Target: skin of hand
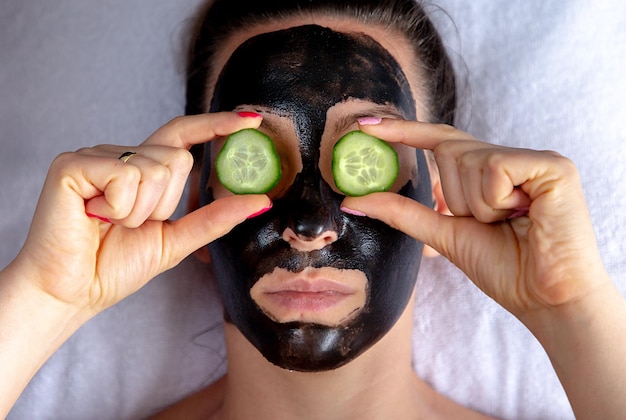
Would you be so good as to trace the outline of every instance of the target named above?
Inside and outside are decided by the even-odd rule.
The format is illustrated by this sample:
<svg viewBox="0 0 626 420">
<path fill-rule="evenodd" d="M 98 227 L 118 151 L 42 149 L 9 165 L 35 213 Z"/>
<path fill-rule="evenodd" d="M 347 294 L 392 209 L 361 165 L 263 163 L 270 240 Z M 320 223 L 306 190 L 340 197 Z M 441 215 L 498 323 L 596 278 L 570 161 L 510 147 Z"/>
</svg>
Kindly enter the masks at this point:
<svg viewBox="0 0 626 420">
<path fill-rule="evenodd" d="M 228 112 L 176 118 L 158 130 L 138 147 L 98 146 L 60 155 L 50 167 L 26 242 L 18 255 L 0 274 L 0 418 L 4 418 L 31 378 L 49 357 L 88 319 L 136 291 L 158 274 L 176 265 L 189 254 L 229 231 L 237 224 L 271 207 L 270 199 L 264 195 L 234 196 L 218 200 L 175 221 L 168 220 L 176 208 L 194 161 L 188 150 L 193 144 L 200 144 L 245 128 L 258 128 L 262 117 L 252 114 L 240 115 Z M 137 153 L 124 163 L 118 158 L 129 149 Z"/>
<path fill-rule="evenodd" d="M 357 198 L 347 197 L 342 205 L 383 221 L 432 247 L 462 269 L 475 284 L 509 311 L 519 317 L 533 310 L 562 305 L 580 298 L 596 287 L 606 284 L 608 277 L 601 262 L 577 171 L 572 162 L 556 153 L 509 148 L 480 142 L 468 134 L 449 126 L 389 119 L 374 125 L 361 125 L 363 131 L 391 142 L 400 142 L 414 147 L 433 151 L 440 176 L 443 195 L 453 217 L 440 214 L 413 201 L 392 193 L 379 193 Z M 521 209 L 527 209 L 527 213 L 521 217 L 508 218 Z"/>
<path fill-rule="evenodd" d="M 452 216 L 441 214 L 416 202 L 393 193 L 378 193 L 356 198 L 347 196 L 342 205 L 350 212 L 363 214 L 383 221 L 432 247 L 464 271 L 477 286 L 520 320 L 535 336 L 545 349 L 566 392 L 577 418 L 622 418 L 626 405 L 626 392 L 623 384 L 626 379 L 626 368 L 623 361 L 626 356 L 626 302 L 609 277 L 602 263 L 577 171 L 572 162 L 556 153 L 507 148 L 480 142 L 468 134 L 449 126 L 397 120 L 384 120 L 377 125 L 376 119 L 369 119 L 375 123 L 361 126 L 361 130 L 390 142 L 400 142 L 414 147 L 433 151 L 440 176 L 441 188 Z M 446 208 L 435 188 L 439 208 Z"/>
<path fill-rule="evenodd" d="M 158 130 L 138 147 L 98 146 L 60 155 L 52 164 L 39 201 L 29 235 L 21 252 L 12 265 L 19 267 L 32 284 L 57 300 L 77 307 L 91 316 L 116 303 L 137 290 L 158 274 L 176 265 L 192 252 L 224 234 L 251 215 L 269 206 L 269 199 L 263 195 L 234 196 L 214 202 L 175 221 L 168 220 L 177 207 L 194 160 L 188 150 L 194 144 L 204 143 L 244 128 L 257 128 L 261 121 L 261 117 L 231 113 L 218 113 L 176 118 Z M 138 153 L 125 163 L 117 158 L 128 149 Z"/>
</svg>

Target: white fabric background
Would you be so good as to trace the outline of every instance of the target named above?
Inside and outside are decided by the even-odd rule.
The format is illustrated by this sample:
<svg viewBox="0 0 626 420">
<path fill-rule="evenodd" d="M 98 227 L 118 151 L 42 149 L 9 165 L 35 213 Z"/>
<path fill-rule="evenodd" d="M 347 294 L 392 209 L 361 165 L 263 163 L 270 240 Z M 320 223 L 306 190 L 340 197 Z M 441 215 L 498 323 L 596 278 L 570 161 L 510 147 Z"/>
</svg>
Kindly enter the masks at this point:
<svg viewBox="0 0 626 420">
<path fill-rule="evenodd" d="M 137 144 L 166 121 L 183 112 L 184 36 L 199 0 L 55 0 L 1 0 L 0 15 L 0 266 L 6 265 L 16 254 L 24 239 L 49 162 L 60 152 L 100 143 Z M 623 100 L 626 96 L 626 4 L 620 0 L 546 2 L 538 0 L 482 1 L 438 0 L 427 6 L 444 35 L 465 83 L 460 126 L 482 139 L 511 146 L 555 150 L 573 159 L 579 167 L 605 264 L 622 292 L 626 292 L 626 210 L 624 123 L 626 116 Z M 89 322 L 42 368 L 16 405 L 9 419 L 139 419 L 213 380 L 225 370 L 219 304 L 204 279 L 206 269 L 191 259 L 147 285 L 144 289 Z M 567 401 L 542 349 L 520 323 L 475 289 L 463 275 L 443 259 L 426 260 L 418 281 L 414 363 L 419 374 L 441 392 L 466 405 L 505 419 L 564 419 L 572 417 Z"/>
</svg>

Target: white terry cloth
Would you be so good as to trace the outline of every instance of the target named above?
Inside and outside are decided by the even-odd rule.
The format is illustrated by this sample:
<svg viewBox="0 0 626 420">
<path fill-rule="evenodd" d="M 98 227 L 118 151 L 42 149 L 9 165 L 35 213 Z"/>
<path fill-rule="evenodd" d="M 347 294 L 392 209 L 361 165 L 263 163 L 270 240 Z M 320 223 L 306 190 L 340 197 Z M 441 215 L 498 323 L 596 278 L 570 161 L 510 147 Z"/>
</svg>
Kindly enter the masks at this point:
<svg viewBox="0 0 626 420">
<path fill-rule="evenodd" d="M 200 0 L 97 0 L 4 0 L 0 12 L 0 197 L 0 265 L 4 266 L 15 256 L 23 242 L 48 165 L 58 153 L 100 143 L 137 144 L 166 121 L 183 112 L 183 35 Z M 621 101 L 626 97 L 626 4 L 620 0 L 546 2 L 541 0 L 485 1 L 438 0 L 428 5 L 455 59 L 464 86 L 459 125 L 480 139 L 511 146 L 555 150 L 573 159 L 579 168 L 605 264 L 623 293 L 626 287 L 626 190 L 624 186 L 626 145 L 621 125 L 626 119 L 626 108 Z M 91 320 L 52 357 L 30 384 L 10 414 L 9 419 L 134 419 L 143 417 L 210 382 L 225 371 L 219 304 L 201 265 L 190 258 L 175 269 L 154 280 L 136 294 Z M 441 258 L 425 261 L 418 282 L 414 361 L 417 372 L 439 391 L 468 406 L 504 419 L 565 419 L 573 417 L 562 390 L 542 349 L 519 322 L 482 294 L 456 269 Z"/>
</svg>

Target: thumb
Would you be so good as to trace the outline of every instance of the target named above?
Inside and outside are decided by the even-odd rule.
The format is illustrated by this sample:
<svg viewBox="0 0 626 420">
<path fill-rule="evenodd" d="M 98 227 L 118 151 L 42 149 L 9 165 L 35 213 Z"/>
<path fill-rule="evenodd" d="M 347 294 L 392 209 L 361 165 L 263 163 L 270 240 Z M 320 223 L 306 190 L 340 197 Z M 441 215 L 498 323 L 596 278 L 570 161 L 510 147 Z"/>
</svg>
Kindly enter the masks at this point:
<svg viewBox="0 0 626 420">
<path fill-rule="evenodd" d="M 457 218 L 443 215 L 412 199 L 394 193 L 382 192 L 359 197 L 346 197 L 342 204 L 342 209 L 346 213 L 365 216 L 379 220 L 431 247 L 444 256 L 454 262 L 456 245 L 455 232 L 462 226 L 458 226 L 460 222 L 470 222 L 464 218 Z"/>
<path fill-rule="evenodd" d="M 271 200 L 265 195 L 235 195 L 219 199 L 186 215 L 178 220 L 164 224 L 164 254 L 163 263 L 167 266 L 163 269 L 171 268 L 195 251 L 227 233 L 237 225 L 249 218 L 271 209 Z"/>
</svg>

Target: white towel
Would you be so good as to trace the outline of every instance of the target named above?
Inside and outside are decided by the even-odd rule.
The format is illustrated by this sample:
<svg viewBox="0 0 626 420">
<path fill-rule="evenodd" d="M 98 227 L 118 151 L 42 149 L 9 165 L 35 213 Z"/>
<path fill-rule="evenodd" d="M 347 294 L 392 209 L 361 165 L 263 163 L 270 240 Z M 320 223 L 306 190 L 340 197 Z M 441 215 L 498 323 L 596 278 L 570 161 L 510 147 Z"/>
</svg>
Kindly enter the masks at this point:
<svg viewBox="0 0 626 420">
<path fill-rule="evenodd" d="M 49 162 L 60 152 L 98 143 L 136 144 L 169 119 L 183 112 L 184 36 L 199 0 L 170 1 L 162 0 L 56 0 L 5 0 L 0 11 L 0 125 L 2 132 L 0 159 L 0 265 L 4 266 L 15 256 L 23 242 Z M 626 289 L 626 190 L 624 186 L 626 146 L 621 123 L 626 120 L 626 108 L 621 102 L 626 96 L 626 4 L 620 0 L 545 2 L 540 0 L 476 1 L 430 0 L 428 9 L 443 32 L 464 84 L 462 109 L 458 124 L 480 139 L 511 146 L 555 150 L 573 159 L 580 171 L 605 264 L 623 293 Z M 225 369 L 219 304 L 212 289 L 202 281 L 204 267 L 190 258 L 175 269 L 149 283 L 144 289 L 90 321 L 58 351 L 33 380 L 10 414 L 11 419 L 67 419 L 140 418 L 175 401 L 219 376 Z M 436 389 L 463 404 L 504 419 L 554 419 L 573 418 L 567 400 L 543 350 L 519 322 L 478 291 L 458 270 L 441 258 L 425 261 L 418 282 L 414 361 L 417 372 Z"/>
</svg>

